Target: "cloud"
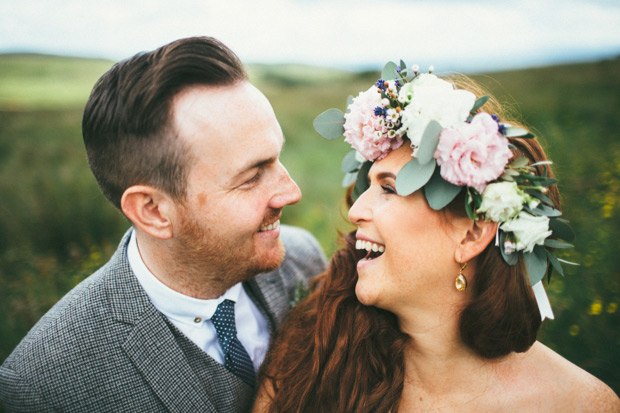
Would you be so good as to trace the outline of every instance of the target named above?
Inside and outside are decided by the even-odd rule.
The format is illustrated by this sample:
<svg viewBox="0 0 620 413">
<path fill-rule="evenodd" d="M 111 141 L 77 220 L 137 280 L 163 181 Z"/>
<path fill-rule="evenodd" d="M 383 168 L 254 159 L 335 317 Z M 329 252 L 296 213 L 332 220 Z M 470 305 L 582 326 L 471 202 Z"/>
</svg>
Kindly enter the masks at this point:
<svg viewBox="0 0 620 413">
<path fill-rule="evenodd" d="M 620 51 L 620 5 L 610 1 L 579 2 L 574 0 L 541 2 L 532 0 L 459 2 L 446 0 L 433 2 L 393 0 L 379 2 L 364 0 L 239 0 L 232 2 L 204 0 L 110 0 L 94 3 L 77 0 L 31 0 L 27 2 L 14 2 L 0 6 L 0 49 L 25 49 L 61 53 L 122 58 L 143 50 L 149 50 L 178 38 L 194 35 L 213 35 L 228 44 L 246 62 L 297 62 L 333 66 L 366 66 L 401 58 L 409 62 L 443 64 L 463 68 L 490 65 L 497 67 L 534 64 L 545 59 L 588 53 L 612 53 Z"/>
</svg>

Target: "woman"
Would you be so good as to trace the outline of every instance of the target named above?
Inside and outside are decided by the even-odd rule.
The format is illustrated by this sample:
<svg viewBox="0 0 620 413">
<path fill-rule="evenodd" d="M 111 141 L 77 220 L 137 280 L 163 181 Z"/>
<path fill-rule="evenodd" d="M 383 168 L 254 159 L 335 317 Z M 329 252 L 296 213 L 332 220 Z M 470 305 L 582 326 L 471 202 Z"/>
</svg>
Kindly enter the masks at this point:
<svg viewBox="0 0 620 413">
<path fill-rule="evenodd" d="M 342 162 L 355 200 L 348 217 L 358 229 L 344 237 L 344 247 L 333 256 L 327 272 L 320 277 L 312 294 L 293 310 L 264 362 L 255 411 L 382 412 L 429 410 L 454 411 L 620 411 L 620 401 L 609 387 L 535 340 L 543 318 L 554 318 L 541 282 L 550 269 L 562 270 L 551 249 L 570 246 L 557 238 L 569 240 L 573 234 L 559 215 L 559 196 L 549 164 L 539 143 L 526 130 L 504 122 L 498 104 L 487 96 L 476 98 L 479 89 L 466 79 L 454 79 L 460 88 L 431 74 L 420 74 L 416 67 L 408 70 L 388 63 L 378 83 L 353 100 L 346 115 L 336 110 L 327 111 L 314 122 L 318 132 L 330 139 L 343 135 L 355 150 Z"/>
</svg>

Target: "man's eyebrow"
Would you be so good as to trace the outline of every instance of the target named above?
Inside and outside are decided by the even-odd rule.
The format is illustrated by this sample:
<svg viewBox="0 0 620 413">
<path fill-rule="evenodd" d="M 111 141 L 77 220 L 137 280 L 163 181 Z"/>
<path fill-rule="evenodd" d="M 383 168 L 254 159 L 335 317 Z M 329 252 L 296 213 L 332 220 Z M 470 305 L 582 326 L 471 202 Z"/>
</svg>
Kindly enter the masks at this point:
<svg viewBox="0 0 620 413">
<path fill-rule="evenodd" d="M 235 178 L 245 173 L 250 170 L 257 168 L 273 163 L 277 161 L 279 157 L 279 152 L 277 156 L 272 156 L 268 158 L 264 158 L 250 161 L 244 166 L 240 170 L 240 172 L 236 174 Z M 284 138 L 281 145 L 284 146 Z"/>
</svg>

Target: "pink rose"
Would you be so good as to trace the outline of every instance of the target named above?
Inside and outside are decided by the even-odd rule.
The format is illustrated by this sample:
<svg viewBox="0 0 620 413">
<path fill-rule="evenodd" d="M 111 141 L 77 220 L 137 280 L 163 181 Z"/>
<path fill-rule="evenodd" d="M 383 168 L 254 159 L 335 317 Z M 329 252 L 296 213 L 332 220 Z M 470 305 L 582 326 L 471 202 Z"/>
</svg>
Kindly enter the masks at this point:
<svg viewBox="0 0 620 413">
<path fill-rule="evenodd" d="M 370 161 L 380 160 L 386 156 L 389 152 L 398 148 L 403 145 L 403 140 L 401 136 L 390 131 L 383 117 L 375 115 L 375 107 L 382 106 L 381 99 L 381 95 L 376 86 L 373 86 L 366 91 L 359 94 L 349 106 L 349 112 L 345 114 L 344 134 L 345 140 L 365 158 Z"/>
<path fill-rule="evenodd" d="M 443 130 L 440 135 L 439 142 L 434 156 L 441 167 L 440 171 L 441 175 L 446 181 L 459 186 L 464 185 L 475 188 L 482 193 L 489 182 L 494 180 L 501 176 L 508 161 L 512 156 L 507 139 L 499 133 L 497 124 L 488 113 L 480 113 L 475 116 L 471 123 L 464 123 L 456 127 L 450 127 Z"/>
</svg>

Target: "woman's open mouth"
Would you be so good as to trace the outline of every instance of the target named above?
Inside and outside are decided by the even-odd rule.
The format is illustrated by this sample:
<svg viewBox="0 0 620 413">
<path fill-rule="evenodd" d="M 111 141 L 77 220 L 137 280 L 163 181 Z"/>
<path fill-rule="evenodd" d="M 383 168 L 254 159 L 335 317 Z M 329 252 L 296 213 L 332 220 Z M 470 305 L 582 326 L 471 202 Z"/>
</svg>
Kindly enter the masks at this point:
<svg viewBox="0 0 620 413">
<path fill-rule="evenodd" d="M 379 257 L 385 252 L 385 246 L 374 242 L 363 240 L 356 240 L 356 250 L 367 250 L 367 255 L 362 259 L 369 261 Z"/>
</svg>

